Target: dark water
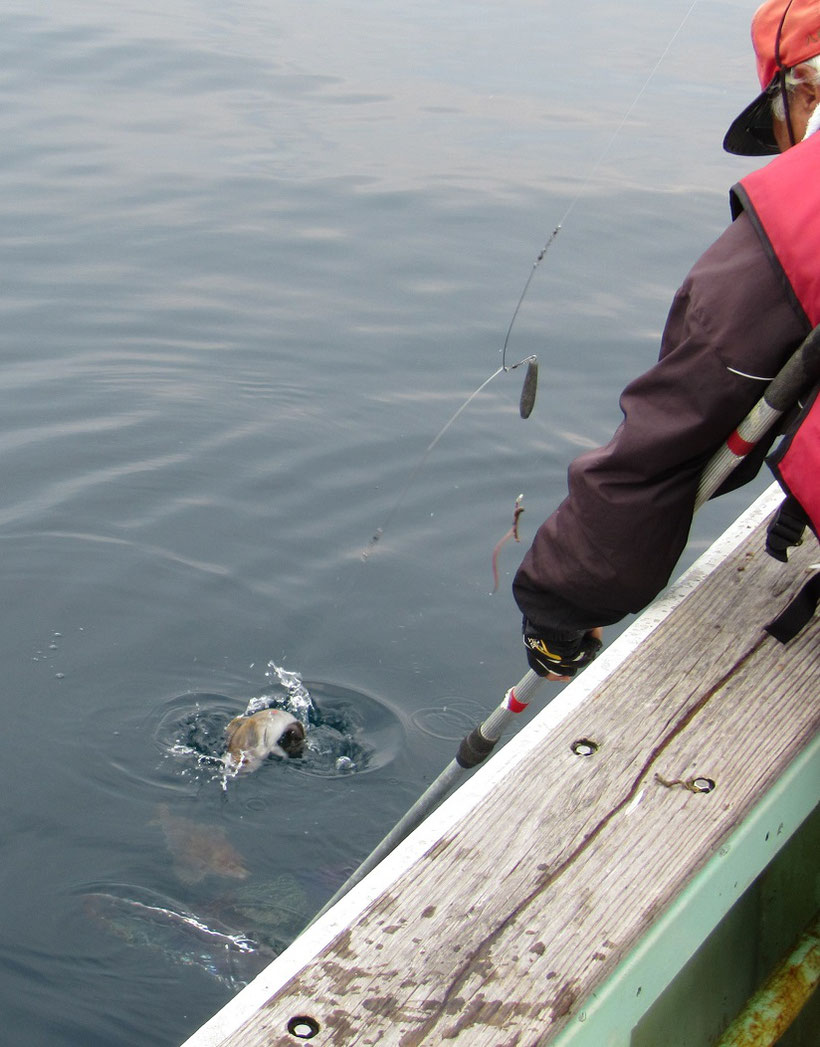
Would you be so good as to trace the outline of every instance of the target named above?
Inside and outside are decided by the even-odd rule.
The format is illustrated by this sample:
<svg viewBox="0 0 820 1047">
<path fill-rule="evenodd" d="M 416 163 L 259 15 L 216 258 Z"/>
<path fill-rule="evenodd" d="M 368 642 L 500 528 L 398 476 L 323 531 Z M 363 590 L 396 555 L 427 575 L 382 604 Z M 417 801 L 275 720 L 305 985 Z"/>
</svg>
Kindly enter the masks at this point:
<svg viewBox="0 0 820 1047">
<path fill-rule="evenodd" d="M 752 2 L 698 3 L 624 125 L 623 118 L 678 28 L 690 3 L 482 3 L 186 2 L 5 3 L 0 34 L 0 250 L 0 452 L 4 785 L 0 957 L 1 1042 L 47 1047 L 178 1044 L 230 996 L 248 958 L 227 974 L 187 916 L 276 949 L 333 891 L 451 757 L 455 743 L 525 670 L 508 582 L 524 547 L 505 546 L 500 591 L 492 597 L 491 552 L 524 492 L 523 542 L 561 497 L 567 459 L 607 437 L 618 418 L 617 391 L 653 360 L 670 296 L 694 258 L 727 223 L 726 190 L 749 166 L 718 151 L 724 128 L 755 87 L 747 39 Z M 272 693 L 269 662 L 301 674 L 315 701 L 328 749 L 227 784 L 174 746 L 189 728 L 200 745 L 253 698 Z M 514 304 L 545 237 L 571 204 L 571 214 L 535 279 L 510 343 L 513 360 L 537 351 L 542 362 L 539 401 L 526 424 L 516 415 L 521 372 L 496 378 L 447 433 L 392 511 L 423 451 L 460 403 L 494 371 Z M 186 875 L 168 841 L 196 848 L 208 834 L 228 847 L 242 876 Z M 749 502 L 748 491 L 702 514 L 688 561 Z M 387 518 L 386 533 L 366 563 L 360 553 Z"/>
</svg>

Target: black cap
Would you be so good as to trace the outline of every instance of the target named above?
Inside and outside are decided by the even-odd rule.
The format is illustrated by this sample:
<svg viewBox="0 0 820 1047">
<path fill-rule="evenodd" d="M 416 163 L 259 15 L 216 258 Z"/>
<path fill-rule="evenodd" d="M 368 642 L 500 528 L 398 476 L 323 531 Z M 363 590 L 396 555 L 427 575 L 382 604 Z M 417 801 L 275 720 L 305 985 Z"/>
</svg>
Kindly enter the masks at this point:
<svg viewBox="0 0 820 1047">
<path fill-rule="evenodd" d="M 756 156 L 772 155 L 780 152 L 774 137 L 771 105 L 772 89 L 779 79 L 776 74 L 770 85 L 755 98 L 753 102 L 742 111 L 731 124 L 724 138 L 723 145 L 724 150 L 735 155 Z"/>
</svg>

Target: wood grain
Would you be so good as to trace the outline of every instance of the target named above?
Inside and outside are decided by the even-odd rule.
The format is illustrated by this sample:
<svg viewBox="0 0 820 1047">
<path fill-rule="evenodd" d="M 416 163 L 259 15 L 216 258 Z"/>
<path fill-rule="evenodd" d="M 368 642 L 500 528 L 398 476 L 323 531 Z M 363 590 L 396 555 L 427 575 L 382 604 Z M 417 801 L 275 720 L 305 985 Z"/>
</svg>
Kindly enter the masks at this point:
<svg viewBox="0 0 820 1047">
<path fill-rule="evenodd" d="M 301 1042 L 286 1031 L 293 1015 L 310 1015 L 321 1026 L 311 1045 L 383 1045 L 414 1047 L 460 1042 L 475 1047 L 545 1046 L 719 847 L 817 731 L 820 718 L 817 618 L 786 648 L 761 630 L 806 579 L 808 566 L 820 556 L 813 538 L 795 552 L 786 568 L 764 555 L 761 525 L 565 720 L 495 790 L 237 1031 L 222 1041 L 223 1047 L 283 1047 Z M 571 746 L 580 738 L 596 744 L 594 755 L 578 756 Z M 711 792 L 696 791 L 699 777 L 715 783 Z"/>
</svg>

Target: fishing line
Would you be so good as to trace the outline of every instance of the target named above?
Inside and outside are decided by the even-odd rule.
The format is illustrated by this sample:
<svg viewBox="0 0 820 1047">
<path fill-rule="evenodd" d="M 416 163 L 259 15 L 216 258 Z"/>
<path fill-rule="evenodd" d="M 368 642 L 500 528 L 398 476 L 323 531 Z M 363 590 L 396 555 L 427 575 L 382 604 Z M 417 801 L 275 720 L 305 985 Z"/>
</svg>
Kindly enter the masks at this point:
<svg viewBox="0 0 820 1047">
<path fill-rule="evenodd" d="M 527 356 L 513 364 L 507 364 L 507 351 L 515 324 L 536 272 L 574 209 L 612 149 L 614 144 L 683 30 L 699 0 L 692 0 L 686 12 L 595 162 L 580 185 L 557 224 L 549 235 L 534 261 L 512 313 L 501 350 L 501 366 L 486 379 L 463 402 L 435 436 L 411 471 L 394 504 L 381 526 L 377 528 L 362 555 L 365 560 L 394 518 L 415 478 L 422 469 L 437 444 L 469 405 L 498 375 L 512 371 L 526 364 L 527 368 L 519 404 L 519 412 L 522 418 L 528 418 L 534 405 L 537 388 L 538 362 L 536 355 Z"/>
<path fill-rule="evenodd" d="M 635 109 L 682 31 L 699 0 L 693 0 L 683 18 L 671 37 L 607 143 L 585 178 L 559 221 L 547 239 L 532 266 L 512 315 L 503 344 L 501 371 L 513 370 L 526 360 L 510 366 L 506 365 L 506 353 L 513 328 L 535 273 L 589 184 L 594 178 Z"/>
<path fill-rule="evenodd" d="M 381 526 L 377 528 L 370 540 L 366 549 L 361 557 L 366 560 L 371 550 L 382 536 L 396 514 L 415 478 L 424 466 L 435 447 L 458 418 L 469 405 L 496 376 L 503 372 L 500 367 L 482 383 L 461 405 L 445 424 L 429 444 L 416 464 L 411 471 L 393 506 Z"/>
</svg>

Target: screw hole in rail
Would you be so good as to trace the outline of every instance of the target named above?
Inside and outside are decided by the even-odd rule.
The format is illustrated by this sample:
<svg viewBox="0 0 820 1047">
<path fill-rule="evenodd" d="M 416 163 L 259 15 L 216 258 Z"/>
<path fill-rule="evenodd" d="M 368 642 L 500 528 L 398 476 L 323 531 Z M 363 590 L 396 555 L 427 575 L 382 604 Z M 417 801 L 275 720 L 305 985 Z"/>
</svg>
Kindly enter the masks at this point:
<svg viewBox="0 0 820 1047">
<path fill-rule="evenodd" d="M 307 1040 L 311 1039 L 318 1034 L 320 1028 L 319 1024 L 314 1018 L 307 1016 L 295 1016 L 290 1019 L 287 1026 L 288 1033 L 298 1039 Z"/>
<path fill-rule="evenodd" d="M 599 747 L 597 743 L 588 739 L 580 739 L 572 743 L 571 750 L 575 755 L 587 757 L 593 755 L 597 752 Z"/>
</svg>

